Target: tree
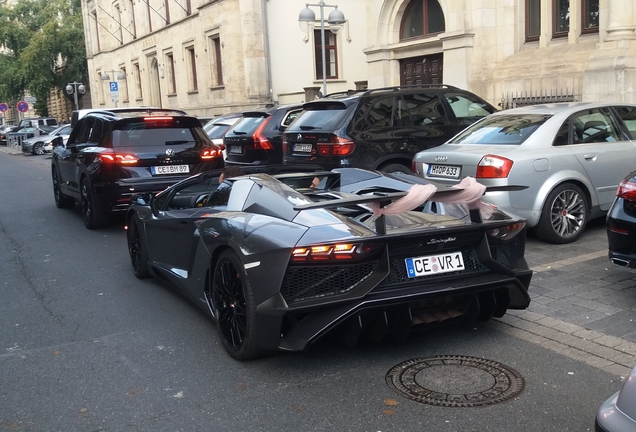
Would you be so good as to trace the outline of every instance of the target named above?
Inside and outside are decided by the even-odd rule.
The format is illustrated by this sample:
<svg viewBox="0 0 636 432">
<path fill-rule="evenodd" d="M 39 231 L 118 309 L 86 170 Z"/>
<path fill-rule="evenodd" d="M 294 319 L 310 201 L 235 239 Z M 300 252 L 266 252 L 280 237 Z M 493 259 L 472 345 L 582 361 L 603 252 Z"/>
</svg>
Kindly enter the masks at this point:
<svg viewBox="0 0 636 432">
<path fill-rule="evenodd" d="M 51 89 L 56 88 L 64 89 L 67 83 L 88 78 L 83 26 L 80 0 L 19 0 L 14 4 L 0 3 L 0 43 L 4 48 L 0 54 L 0 100 L 5 100 L 14 105 L 27 91 L 37 99 L 36 110 L 43 115 L 49 114 L 46 105 Z"/>
</svg>

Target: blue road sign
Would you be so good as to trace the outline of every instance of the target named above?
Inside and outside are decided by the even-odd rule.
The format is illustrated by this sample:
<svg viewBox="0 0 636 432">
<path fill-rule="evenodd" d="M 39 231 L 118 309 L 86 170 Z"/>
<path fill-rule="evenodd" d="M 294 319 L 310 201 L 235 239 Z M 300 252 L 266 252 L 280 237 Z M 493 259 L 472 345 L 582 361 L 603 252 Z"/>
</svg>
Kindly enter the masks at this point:
<svg viewBox="0 0 636 432">
<path fill-rule="evenodd" d="M 118 92 L 118 82 L 110 82 L 110 91 L 113 92 Z"/>
</svg>

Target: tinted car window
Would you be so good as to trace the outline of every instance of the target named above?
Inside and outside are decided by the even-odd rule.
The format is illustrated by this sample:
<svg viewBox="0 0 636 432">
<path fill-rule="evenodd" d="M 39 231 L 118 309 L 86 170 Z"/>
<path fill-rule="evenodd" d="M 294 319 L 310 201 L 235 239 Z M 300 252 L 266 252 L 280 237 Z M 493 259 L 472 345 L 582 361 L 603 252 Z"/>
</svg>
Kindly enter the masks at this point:
<svg viewBox="0 0 636 432">
<path fill-rule="evenodd" d="M 407 124 L 421 126 L 431 124 L 441 125 L 448 122 L 446 113 L 439 98 L 436 94 L 416 94 L 406 95 L 402 97 L 402 102 L 399 109 L 400 116 L 403 120 L 402 124 Z M 409 119 L 410 123 L 405 123 L 407 114 Z"/>
<path fill-rule="evenodd" d="M 263 116 L 259 116 L 257 117 L 245 117 L 235 124 L 230 131 L 228 131 L 227 135 L 249 135 L 255 132 L 256 130 L 267 117 Z"/>
<path fill-rule="evenodd" d="M 287 127 L 299 116 L 302 111 L 303 110 L 298 110 L 290 111 L 285 117 L 281 123 L 281 126 L 286 127 Z"/>
<path fill-rule="evenodd" d="M 211 139 L 219 139 L 223 137 L 226 132 L 230 127 L 230 125 L 222 124 L 216 124 L 206 129 L 206 132 Z"/>
<path fill-rule="evenodd" d="M 305 110 L 294 122 L 294 130 L 321 130 L 332 131 L 339 128 L 347 111 L 345 104 L 334 105 L 330 105 L 324 109 L 317 104 Z"/>
<path fill-rule="evenodd" d="M 607 108 L 596 108 L 583 111 L 575 114 L 570 117 L 570 121 L 573 127 L 573 144 L 595 143 L 621 141 L 619 130 L 610 112 Z"/>
<path fill-rule="evenodd" d="M 157 122 L 136 121 L 132 122 L 120 123 L 112 132 L 113 147 L 130 147 L 155 146 L 159 144 L 172 145 L 189 144 L 205 139 L 198 134 L 203 131 L 200 126 L 196 127 L 187 127 L 192 125 L 182 123 L 178 121 L 171 121 L 163 123 Z"/>
<path fill-rule="evenodd" d="M 493 111 L 492 107 L 486 104 L 482 101 L 469 94 L 462 94 L 450 92 L 446 94 L 446 99 L 452 110 L 459 124 L 467 126 L 492 113 Z"/>
<path fill-rule="evenodd" d="M 614 108 L 618 115 L 623 121 L 630 134 L 630 139 L 636 139 L 636 108 L 633 107 L 618 106 L 614 107 Z"/>
<path fill-rule="evenodd" d="M 466 129 L 450 142 L 457 144 L 489 144 L 518 145 L 522 143 L 544 123 L 551 117 L 547 115 L 497 115 L 483 120 Z"/>
</svg>

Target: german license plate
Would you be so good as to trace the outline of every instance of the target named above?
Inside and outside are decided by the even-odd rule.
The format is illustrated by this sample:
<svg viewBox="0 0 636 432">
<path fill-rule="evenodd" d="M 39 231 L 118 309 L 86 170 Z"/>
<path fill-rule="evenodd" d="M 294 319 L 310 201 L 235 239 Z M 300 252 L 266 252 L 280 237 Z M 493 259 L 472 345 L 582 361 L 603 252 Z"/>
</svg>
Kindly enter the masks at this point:
<svg viewBox="0 0 636 432">
<path fill-rule="evenodd" d="M 461 252 L 453 252 L 449 253 L 412 258 L 405 259 L 407 274 L 409 278 L 445 273 L 464 270 L 463 256 Z"/>
<path fill-rule="evenodd" d="M 433 176 L 451 178 L 459 178 L 461 170 L 460 167 L 455 166 L 437 165 L 429 165 L 428 170 L 428 175 Z"/>
<path fill-rule="evenodd" d="M 177 174 L 184 174 L 189 173 L 189 165 L 169 165 L 165 166 L 151 166 L 151 173 L 154 175 Z"/>
<path fill-rule="evenodd" d="M 231 154 L 242 154 L 242 146 L 229 146 L 228 148 L 228 152 Z"/>
<path fill-rule="evenodd" d="M 293 150 L 294 152 L 298 152 L 311 153 L 312 149 L 312 145 L 310 144 L 294 144 L 293 146 Z"/>
</svg>

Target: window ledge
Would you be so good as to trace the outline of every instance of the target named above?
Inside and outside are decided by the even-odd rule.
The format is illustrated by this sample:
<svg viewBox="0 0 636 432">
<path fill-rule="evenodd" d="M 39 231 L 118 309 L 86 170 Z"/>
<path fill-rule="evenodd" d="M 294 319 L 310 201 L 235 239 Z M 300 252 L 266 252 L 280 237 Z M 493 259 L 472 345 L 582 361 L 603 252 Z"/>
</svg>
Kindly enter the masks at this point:
<svg viewBox="0 0 636 432">
<path fill-rule="evenodd" d="M 225 85 L 222 85 L 218 86 L 214 86 L 210 87 L 211 92 L 212 91 L 223 90 L 225 89 Z"/>
<path fill-rule="evenodd" d="M 177 95 L 177 93 L 170 93 L 168 94 L 167 95 L 168 98 L 176 97 Z"/>
<path fill-rule="evenodd" d="M 192 91 L 188 91 L 187 94 L 191 95 L 193 94 L 197 94 L 200 92 L 197 90 L 190 90 Z"/>
</svg>

